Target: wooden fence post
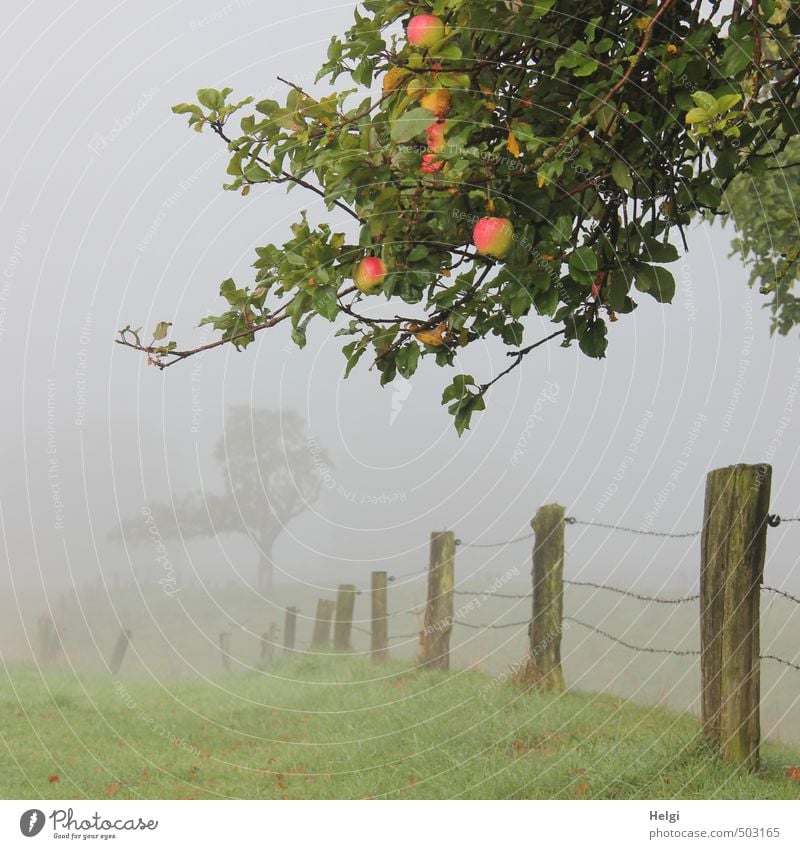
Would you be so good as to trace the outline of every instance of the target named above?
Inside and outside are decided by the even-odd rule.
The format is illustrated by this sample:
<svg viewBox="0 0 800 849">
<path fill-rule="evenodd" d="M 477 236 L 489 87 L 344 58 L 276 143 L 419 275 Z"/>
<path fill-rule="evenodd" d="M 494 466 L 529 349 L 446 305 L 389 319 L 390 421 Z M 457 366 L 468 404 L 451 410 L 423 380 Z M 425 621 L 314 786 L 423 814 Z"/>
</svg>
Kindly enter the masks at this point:
<svg viewBox="0 0 800 849">
<path fill-rule="evenodd" d="M 221 656 L 222 665 L 225 673 L 228 674 L 231 672 L 230 659 L 230 642 L 231 634 L 226 632 L 221 632 L 219 635 L 219 645 Z"/>
<path fill-rule="evenodd" d="M 269 630 L 261 634 L 260 659 L 260 663 L 264 665 L 271 664 L 274 658 L 274 649 L 277 629 L 275 623 L 270 623 Z"/>
<path fill-rule="evenodd" d="M 540 507 L 531 523 L 535 534 L 532 575 L 533 579 L 533 601 L 532 618 L 529 629 L 530 643 L 530 655 L 525 677 L 526 681 L 544 690 L 560 694 L 566 688 L 561 663 L 561 644 L 563 613 L 563 584 L 565 508 L 557 503 Z"/>
<path fill-rule="evenodd" d="M 385 662 L 388 658 L 388 576 L 386 571 L 372 571 L 371 576 L 371 649 L 373 662 Z"/>
<path fill-rule="evenodd" d="M 56 627 L 51 616 L 41 615 L 37 622 L 37 656 L 40 663 L 45 664 L 53 663 L 57 652 L 58 642 L 58 635 Z"/>
<path fill-rule="evenodd" d="M 297 614 L 300 612 L 298 608 L 292 606 L 285 609 L 284 639 L 283 642 L 285 654 L 291 654 L 295 651 Z"/>
<path fill-rule="evenodd" d="M 432 532 L 430 544 L 430 558 L 428 574 L 428 595 L 424 618 L 424 627 L 420 636 L 421 650 L 420 663 L 426 667 L 449 670 L 449 646 L 453 623 L 453 607 L 455 536 L 452 531 Z"/>
<path fill-rule="evenodd" d="M 124 628 L 120 633 L 115 644 L 109 666 L 110 671 L 112 675 L 117 675 L 120 669 L 126 653 L 129 644 L 132 637 L 132 632 Z"/>
<path fill-rule="evenodd" d="M 318 649 L 327 648 L 330 643 L 331 630 L 333 622 L 335 609 L 336 605 L 334 601 L 329 599 L 319 599 L 318 601 L 311 645 L 311 649 Z"/>
<path fill-rule="evenodd" d="M 759 764 L 760 726 L 760 640 L 759 625 L 761 588 L 766 551 L 766 537 L 772 470 L 768 464 L 733 466 L 712 471 L 707 475 L 703 529 L 701 541 L 701 640 L 702 720 L 705 735 L 717 746 L 722 759 L 756 770 Z"/>
<path fill-rule="evenodd" d="M 351 634 L 356 592 L 356 587 L 352 585 L 339 585 L 337 592 L 334 632 L 334 649 L 338 651 L 352 651 Z"/>
</svg>

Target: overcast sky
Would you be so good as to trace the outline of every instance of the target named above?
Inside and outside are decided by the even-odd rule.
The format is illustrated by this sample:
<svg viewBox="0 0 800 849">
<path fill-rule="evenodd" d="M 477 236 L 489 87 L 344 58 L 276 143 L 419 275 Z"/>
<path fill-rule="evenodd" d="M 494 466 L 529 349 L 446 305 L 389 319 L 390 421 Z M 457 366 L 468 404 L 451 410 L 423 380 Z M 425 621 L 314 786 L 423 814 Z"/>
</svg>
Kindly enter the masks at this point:
<svg viewBox="0 0 800 849">
<path fill-rule="evenodd" d="M 3 558 L 9 557 L 15 586 L 63 586 L 102 573 L 127 575 L 152 552 L 110 546 L 105 535 L 120 516 L 137 515 L 144 505 L 203 486 L 218 492 L 222 485 L 210 453 L 230 404 L 298 410 L 335 462 L 334 483 L 311 512 L 290 525 L 275 551 L 278 568 L 298 580 L 332 583 L 364 575 L 380 563 L 400 572 L 425 564 L 429 531 L 451 527 L 465 541 L 496 541 L 525 533 L 538 505 L 559 500 L 578 518 L 666 530 L 695 530 L 700 526 L 705 472 L 734 462 L 773 462 L 773 509 L 786 515 L 800 513 L 800 482 L 797 475 L 800 363 L 798 337 L 771 338 L 763 296 L 746 288 L 746 271 L 727 257 L 730 234 L 718 227 L 693 229 L 690 253 L 677 264 L 678 297 L 666 308 L 642 296 L 640 309 L 611 326 L 608 358 L 599 363 L 558 345 L 539 350 L 494 390 L 470 433 L 459 439 L 439 400 L 449 375 L 427 362 L 410 386 L 380 389 L 375 374 L 359 368 L 344 382 L 342 356 L 330 325 L 317 324 L 304 351 L 288 349 L 285 328 L 263 334 L 245 354 L 223 349 L 160 373 L 137 354 L 112 344 L 118 328 L 172 320 L 180 343 L 204 341 L 196 319 L 222 307 L 216 291 L 225 276 L 249 283 L 254 245 L 285 239 L 300 209 L 344 226 L 310 195 L 263 187 L 246 198 L 224 192 L 226 153 L 211 134 L 195 135 L 169 108 L 201 87 L 231 85 L 240 95 L 283 96 L 277 74 L 310 86 L 331 35 L 349 27 L 353 4 L 305 0 L 284 4 L 209 0 L 105 3 L 83 0 L 58 6 L 37 0 L 13 7 L 0 34 L 4 122 L 0 130 L 3 196 L 0 200 L 0 344 L 2 395 L 0 458 Z M 697 575 L 697 543 L 647 540 L 574 526 L 569 531 L 568 574 L 607 577 L 653 587 L 690 585 Z M 207 544 L 175 552 L 175 562 L 221 578 L 254 577 L 255 554 L 244 543 L 223 540 L 224 550 Z M 800 524 L 769 531 L 769 579 L 799 589 L 796 562 Z M 459 575 L 528 564 L 528 545 L 459 553 Z M 502 367 L 502 349 L 476 343 L 458 365 L 482 381 Z M 530 342 L 549 331 L 546 321 L 530 320 Z"/>
</svg>

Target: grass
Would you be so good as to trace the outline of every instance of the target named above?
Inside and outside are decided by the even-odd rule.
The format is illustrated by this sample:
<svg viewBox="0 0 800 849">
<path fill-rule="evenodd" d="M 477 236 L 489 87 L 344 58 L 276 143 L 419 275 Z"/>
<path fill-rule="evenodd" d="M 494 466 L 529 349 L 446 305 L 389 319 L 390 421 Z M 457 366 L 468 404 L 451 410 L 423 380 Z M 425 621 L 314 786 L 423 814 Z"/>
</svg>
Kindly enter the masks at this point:
<svg viewBox="0 0 800 849">
<path fill-rule="evenodd" d="M 113 681 L 59 671 L 43 676 L 34 665 L 7 666 L 0 689 L 3 745 L 0 749 L 0 797 L 8 799 L 187 798 L 394 798 L 800 799 L 800 784 L 787 777 L 786 768 L 800 765 L 800 752 L 775 744 L 764 744 L 762 770 L 756 775 L 743 774 L 715 760 L 700 736 L 696 718 L 659 708 L 648 708 L 616 697 L 572 691 L 556 696 L 522 690 L 477 672 L 423 672 L 398 661 L 379 668 L 362 659 L 333 654 L 283 659 L 265 671 L 207 679 Z"/>
</svg>

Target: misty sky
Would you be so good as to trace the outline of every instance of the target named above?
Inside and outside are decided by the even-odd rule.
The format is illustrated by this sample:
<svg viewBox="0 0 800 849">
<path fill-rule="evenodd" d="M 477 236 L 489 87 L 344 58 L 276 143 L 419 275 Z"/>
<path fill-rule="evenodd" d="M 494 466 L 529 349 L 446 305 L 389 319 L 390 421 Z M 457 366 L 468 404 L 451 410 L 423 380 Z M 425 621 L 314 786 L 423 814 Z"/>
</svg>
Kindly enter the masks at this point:
<svg viewBox="0 0 800 849">
<path fill-rule="evenodd" d="M 332 325 L 313 324 L 305 351 L 289 348 L 286 328 L 264 333 L 245 354 L 224 348 L 160 373 L 137 354 L 113 344 L 117 328 L 171 320 L 181 345 L 205 341 L 196 320 L 223 307 L 216 290 L 225 276 L 249 283 L 254 245 L 285 240 L 300 208 L 346 228 L 341 216 L 328 214 L 315 196 L 277 187 L 255 189 L 247 199 L 224 191 L 226 151 L 211 134 L 195 135 L 169 108 L 201 87 L 231 85 L 237 95 L 283 97 L 277 74 L 310 86 L 333 32 L 343 32 L 351 22 L 353 4 L 303 0 L 287 4 L 206 0 L 167 3 L 79 1 L 56 6 L 36 0 L 15 7 L 0 32 L 4 119 L 0 133 L 3 194 L 0 204 L 0 341 L 2 400 L 0 459 L 3 559 L 10 558 L 14 588 L 58 587 L 103 575 L 129 577 L 153 557 L 144 545 L 127 551 L 105 538 L 119 516 L 138 515 L 144 505 L 195 489 L 223 489 L 211 452 L 230 404 L 297 409 L 336 464 L 316 509 L 290 525 L 275 550 L 277 567 L 296 579 L 328 585 L 362 577 L 379 564 L 401 572 L 425 566 L 429 531 L 452 527 L 461 539 L 492 542 L 525 533 L 538 505 L 558 500 L 579 518 L 669 530 L 694 530 L 700 526 L 705 472 L 737 462 L 773 462 L 773 511 L 800 514 L 800 484 L 797 473 L 800 366 L 799 339 L 770 337 L 763 296 L 746 288 L 746 271 L 727 257 L 730 234 L 704 225 L 690 233 L 691 252 L 675 266 L 678 297 L 666 308 L 641 295 L 639 310 L 610 326 L 608 357 L 600 363 L 557 345 L 541 349 L 489 394 L 487 412 L 475 416 L 472 432 L 459 439 L 439 399 L 449 375 L 426 361 L 412 384 L 380 389 L 377 377 L 362 367 L 342 382 L 344 360 Z M 575 526 L 568 531 L 567 572 L 649 587 L 687 588 L 697 577 L 697 543 L 638 539 Z M 256 556 L 244 541 L 231 539 L 171 547 L 175 565 L 224 580 L 254 579 Z M 768 579 L 798 591 L 796 564 L 800 524 L 770 530 Z M 458 576 L 528 565 L 528 544 L 505 549 L 459 552 Z M 500 346 L 474 344 L 458 364 L 481 382 L 504 366 Z M 528 342 L 548 333 L 548 322 L 530 319 Z"/>
</svg>

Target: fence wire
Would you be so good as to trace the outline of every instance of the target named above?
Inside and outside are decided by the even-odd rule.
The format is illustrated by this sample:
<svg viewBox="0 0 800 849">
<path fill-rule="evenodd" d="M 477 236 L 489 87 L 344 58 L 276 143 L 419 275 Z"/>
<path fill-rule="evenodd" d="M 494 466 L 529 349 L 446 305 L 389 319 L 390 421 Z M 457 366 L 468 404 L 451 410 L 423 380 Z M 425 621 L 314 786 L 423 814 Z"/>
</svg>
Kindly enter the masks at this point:
<svg viewBox="0 0 800 849">
<path fill-rule="evenodd" d="M 667 598 L 645 595 L 610 586 L 587 581 L 579 581 L 564 579 L 563 583 L 575 586 L 589 587 L 608 591 L 643 601 L 671 605 L 680 604 L 699 600 L 700 595 L 698 594 L 677 598 Z"/>
<path fill-rule="evenodd" d="M 689 538 L 698 536 L 701 531 L 683 532 L 678 533 L 652 530 L 646 530 L 590 520 L 584 520 L 574 517 L 568 517 L 564 520 L 567 524 L 601 528 L 620 531 L 637 535 L 650 536 L 666 538 Z"/>
<path fill-rule="evenodd" d="M 769 586 L 763 586 L 762 591 L 766 592 L 770 592 L 783 597 L 795 603 L 800 605 L 800 598 L 797 597 L 783 590 Z"/>
<path fill-rule="evenodd" d="M 633 651 L 657 654 L 666 654 L 678 656 L 700 656 L 700 650 L 694 650 L 668 649 L 637 646 L 627 642 L 607 632 L 581 620 L 569 616 L 565 616 L 563 621 L 569 621 L 601 635 Z"/>
<path fill-rule="evenodd" d="M 770 660 L 778 663 L 795 670 L 800 671 L 800 665 L 796 664 L 792 662 L 774 655 L 768 654 L 759 656 L 761 660 Z"/>
</svg>

